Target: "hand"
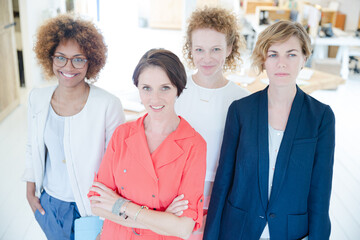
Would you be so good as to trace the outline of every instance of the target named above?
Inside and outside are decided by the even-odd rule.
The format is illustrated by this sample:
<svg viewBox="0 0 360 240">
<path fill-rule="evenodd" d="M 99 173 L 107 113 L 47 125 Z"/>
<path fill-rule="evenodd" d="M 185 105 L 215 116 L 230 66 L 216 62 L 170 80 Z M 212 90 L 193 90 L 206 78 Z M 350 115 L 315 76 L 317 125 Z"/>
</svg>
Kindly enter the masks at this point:
<svg viewBox="0 0 360 240">
<path fill-rule="evenodd" d="M 180 216 L 184 213 L 182 212 L 188 208 L 188 200 L 181 200 L 184 198 L 184 194 L 180 194 L 182 195 L 177 196 L 168 207 L 165 211 L 166 212 L 171 213 L 177 216 Z"/>
<path fill-rule="evenodd" d="M 34 214 L 37 209 L 43 216 L 45 213 L 45 212 L 40 203 L 40 202 L 39 198 L 34 195 L 32 196 L 27 196 L 27 199 L 31 208 Z"/>
<path fill-rule="evenodd" d="M 115 203 L 121 196 L 120 196 L 114 191 L 103 184 L 98 182 L 94 182 L 92 188 L 91 186 L 90 191 L 93 191 L 99 194 L 101 196 L 93 196 L 89 197 L 89 199 L 91 203 L 91 207 L 94 208 L 101 208 L 110 212 L 112 212 L 112 208 Z"/>
<path fill-rule="evenodd" d="M 35 196 L 35 183 L 33 182 L 27 182 L 27 192 L 26 196 L 30 206 L 34 214 L 37 209 L 43 216 L 45 213 L 45 212 L 40 203 L 40 199 L 39 198 Z"/>
</svg>

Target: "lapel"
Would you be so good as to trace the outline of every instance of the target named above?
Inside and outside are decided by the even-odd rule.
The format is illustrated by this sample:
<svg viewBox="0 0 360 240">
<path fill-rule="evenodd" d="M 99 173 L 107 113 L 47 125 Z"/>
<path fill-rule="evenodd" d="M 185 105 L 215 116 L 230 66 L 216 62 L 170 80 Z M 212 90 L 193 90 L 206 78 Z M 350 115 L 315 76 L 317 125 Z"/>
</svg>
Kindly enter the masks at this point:
<svg viewBox="0 0 360 240">
<path fill-rule="evenodd" d="M 36 127 L 35 129 L 37 130 L 36 135 L 35 135 L 38 148 L 39 159 L 41 160 L 43 168 L 44 170 L 45 154 L 44 132 L 44 131 L 51 101 L 51 100 L 53 93 L 57 86 L 53 86 L 55 87 L 50 87 L 48 91 L 38 99 L 35 100 L 34 105 L 34 111 L 33 116 L 36 120 Z M 45 102 L 44 100 L 45 97 Z"/>
<path fill-rule="evenodd" d="M 258 166 L 259 184 L 261 200 L 264 210 L 268 209 L 267 208 L 268 202 L 268 185 L 269 169 L 269 165 L 268 130 L 268 103 L 267 94 L 268 86 L 260 93 L 259 99 L 258 116 L 258 147 L 259 159 Z"/>
<path fill-rule="evenodd" d="M 136 127 L 131 129 L 130 135 L 125 141 L 126 145 L 133 156 L 135 161 L 138 161 L 146 170 L 151 177 L 156 181 L 159 181 L 155 171 L 154 162 L 156 162 L 156 168 L 159 168 L 168 164 L 174 161 L 184 154 L 184 150 L 176 143 L 177 140 L 193 136 L 194 135 L 194 131 L 190 126 L 184 119 L 180 117 L 180 123 L 177 129 L 166 138 L 161 144 L 153 153 L 153 155 L 150 154 L 145 134 L 143 122 L 146 115 L 141 118 L 137 120 Z M 157 160 L 153 162 L 153 158 Z"/>
<path fill-rule="evenodd" d="M 150 176 L 156 181 L 157 181 L 157 177 L 154 169 L 153 162 L 151 157 L 146 139 L 143 122 L 147 114 L 137 120 L 133 128 L 131 128 L 129 136 L 126 140 L 125 138 L 125 143 L 127 146 L 133 157 L 133 160 L 138 162 L 139 164 L 143 166 Z"/>
<path fill-rule="evenodd" d="M 292 146 L 296 133 L 303 103 L 304 101 L 304 93 L 297 85 L 297 90 L 291 109 L 282 141 L 280 147 L 277 158 L 276 162 L 274 175 L 271 193 L 269 203 L 269 209 L 276 200 L 280 191 L 282 185 L 284 181 L 287 169 L 291 151 Z"/>
<path fill-rule="evenodd" d="M 176 141 L 182 139 L 194 136 L 194 131 L 192 127 L 182 118 L 180 116 L 180 121 L 179 125 L 175 131 L 170 134 L 153 154 L 153 158 L 156 159 L 156 168 L 159 168 L 164 166 L 174 161 L 179 158 L 183 153 L 184 155 L 184 150 L 178 145 Z"/>
</svg>

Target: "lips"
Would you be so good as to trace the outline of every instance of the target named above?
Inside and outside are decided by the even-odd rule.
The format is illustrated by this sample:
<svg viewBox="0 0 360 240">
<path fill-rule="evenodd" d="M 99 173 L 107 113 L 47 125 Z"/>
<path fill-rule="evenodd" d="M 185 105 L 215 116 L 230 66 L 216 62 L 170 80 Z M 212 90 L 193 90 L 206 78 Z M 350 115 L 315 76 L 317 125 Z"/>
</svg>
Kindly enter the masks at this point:
<svg viewBox="0 0 360 240">
<path fill-rule="evenodd" d="M 61 75 L 65 77 L 66 78 L 72 78 L 78 75 L 79 74 L 73 74 L 65 73 L 60 71 Z"/>
<path fill-rule="evenodd" d="M 165 107 L 164 105 L 158 106 L 149 105 L 151 106 L 149 107 L 155 110 L 160 110 Z"/>
<path fill-rule="evenodd" d="M 275 76 L 281 77 L 285 77 L 291 75 L 288 73 L 275 73 Z"/>
<path fill-rule="evenodd" d="M 213 68 L 215 66 L 201 66 L 202 68 L 208 70 Z"/>
</svg>

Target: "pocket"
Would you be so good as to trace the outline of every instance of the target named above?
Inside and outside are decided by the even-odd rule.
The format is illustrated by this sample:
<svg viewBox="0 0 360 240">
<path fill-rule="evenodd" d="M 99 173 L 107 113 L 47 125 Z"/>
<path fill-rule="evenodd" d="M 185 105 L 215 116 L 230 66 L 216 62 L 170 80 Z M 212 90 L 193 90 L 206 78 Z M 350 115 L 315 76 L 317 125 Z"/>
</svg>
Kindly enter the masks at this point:
<svg viewBox="0 0 360 240">
<path fill-rule="evenodd" d="M 221 231 L 220 236 L 222 236 L 222 239 L 241 239 L 247 219 L 247 212 L 232 205 L 230 201 L 227 200 L 224 209 L 222 217 L 221 227 Z"/>
<path fill-rule="evenodd" d="M 301 239 L 308 235 L 308 213 L 304 213 L 306 214 L 288 215 L 288 239 L 292 240 L 297 239 Z"/>
</svg>

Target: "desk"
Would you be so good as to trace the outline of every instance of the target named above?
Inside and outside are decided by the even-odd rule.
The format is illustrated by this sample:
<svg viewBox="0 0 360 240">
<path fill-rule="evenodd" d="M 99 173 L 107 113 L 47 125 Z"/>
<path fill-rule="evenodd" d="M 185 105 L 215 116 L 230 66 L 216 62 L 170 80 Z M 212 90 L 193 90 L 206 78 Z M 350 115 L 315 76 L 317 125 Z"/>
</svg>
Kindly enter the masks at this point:
<svg viewBox="0 0 360 240">
<path fill-rule="evenodd" d="M 341 73 L 340 71 L 341 76 L 345 79 L 347 79 L 349 74 L 349 48 L 352 47 L 360 47 L 360 38 L 358 38 L 351 36 L 343 36 L 339 37 L 322 38 L 318 37 L 314 38 L 311 39 L 314 46 L 313 58 L 326 58 L 327 56 L 327 47 L 330 46 L 339 46 L 338 52 L 336 58 L 338 62 L 341 62 Z"/>
<path fill-rule="evenodd" d="M 310 69 L 314 71 L 310 79 L 303 82 L 308 82 L 308 84 L 304 85 L 299 85 L 300 88 L 305 92 L 309 94 L 317 90 L 330 89 L 336 89 L 340 84 L 344 84 L 345 80 L 341 77 L 323 72 Z M 252 93 L 256 92 L 265 88 L 267 85 L 260 80 L 266 78 L 267 78 L 266 72 L 264 71 L 263 73 L 258 76 L 253 72 L 248 72 L 248 76 L 252 77 L 256 77 L 255 81 L 250 84 L 246 86 L 243 86 L 244 87 Z M 241 86 L 243 85 L 242 84 L 238 84 Z"/>
</svg>

